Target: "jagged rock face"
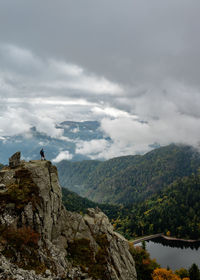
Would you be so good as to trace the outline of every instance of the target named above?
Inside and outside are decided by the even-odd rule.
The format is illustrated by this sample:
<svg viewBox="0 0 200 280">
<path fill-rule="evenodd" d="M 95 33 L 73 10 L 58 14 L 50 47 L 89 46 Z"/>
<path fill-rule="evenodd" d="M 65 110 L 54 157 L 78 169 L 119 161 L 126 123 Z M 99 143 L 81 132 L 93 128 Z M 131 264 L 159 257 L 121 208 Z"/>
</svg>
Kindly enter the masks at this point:
<svg viewBox="0 0 200 280">
<path fill-rule="evenodd" d="M 88 213 L 83 216 L 79 214 L 66 211 L 62 203 L 62 198 L 61 189 L 58 181 L 57 170 L 49 161 L 31 161 L 29 162 L 22 162 L 18 165 L 14 167 L 4 167 L 0 172 L 0 279 L 41 279 L 97 279 L 128 280 L 136 279 L 136 275 L 134 261 L 129 251 L 129 246 L 127 241 L 120 235 L 114 232 L 112 226 L 109 222 L 107 216 L 98 209 L 88 209 Z"/>
<path fill-rule="evenodd" d="M 9 158 L 9 166 L 12 168 L 14 168 L 20 165 L 20 161 L 21 153 L 19 152 L 17 152 Z"/>
</svg>

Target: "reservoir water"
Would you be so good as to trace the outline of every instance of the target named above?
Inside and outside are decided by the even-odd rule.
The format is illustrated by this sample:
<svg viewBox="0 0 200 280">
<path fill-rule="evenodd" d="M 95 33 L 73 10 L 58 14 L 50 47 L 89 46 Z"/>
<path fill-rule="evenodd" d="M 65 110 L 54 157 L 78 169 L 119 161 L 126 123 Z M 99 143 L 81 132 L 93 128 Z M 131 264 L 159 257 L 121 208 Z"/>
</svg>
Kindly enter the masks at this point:
<svg viewBox="0 0 200 280">
<path fill-rule="evenodd" d="M 146 248 L 148 252 L 149 252 L 152 259 L 156 259 L 159 264 L 163 267 L 167 268 L 167 266 L 171 268 L 170 269 L 174 270 L 179 269 L 183 267 L 187 269 L 194 263 L 196 263 L 199 267 L 200 269 L 200 242 L 194 243 L 172 241 L 168 241 L 164 240 L 161 238 L 157 238 L 150 241 L 146 241 Z"/>
</svg>

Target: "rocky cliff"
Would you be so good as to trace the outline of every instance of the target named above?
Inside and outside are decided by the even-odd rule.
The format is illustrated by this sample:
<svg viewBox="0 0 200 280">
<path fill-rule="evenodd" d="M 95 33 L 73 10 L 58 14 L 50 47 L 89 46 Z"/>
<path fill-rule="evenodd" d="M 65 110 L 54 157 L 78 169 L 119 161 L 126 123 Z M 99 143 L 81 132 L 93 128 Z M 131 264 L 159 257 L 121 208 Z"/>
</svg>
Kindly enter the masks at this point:
<svg viewBox="0 0 200 280">
<path fill-rule="evenodd" d="M 115 232 L 106 215 L 98 209 L 88 209 L 88 213 L 83 216 L 77 213 L 72 213 L 66 210 L 62 203 L 62 198 L 61 189 L 58 181 L 57 170 L 49 161 L 35 161 L 25 162 L 20 161 L 18 154 L 14 161 L 10 158 L 10 165 L 3 168 L 0 172 L 0 279 L 18 280 L 29 279 L 41 280 L 44 279 L 75 279 L 128 280 L 136 279 L 136 275 L 134 261 L 129 251 L 129 246 L 127 241 L 120 235 Z"/>
</svg>

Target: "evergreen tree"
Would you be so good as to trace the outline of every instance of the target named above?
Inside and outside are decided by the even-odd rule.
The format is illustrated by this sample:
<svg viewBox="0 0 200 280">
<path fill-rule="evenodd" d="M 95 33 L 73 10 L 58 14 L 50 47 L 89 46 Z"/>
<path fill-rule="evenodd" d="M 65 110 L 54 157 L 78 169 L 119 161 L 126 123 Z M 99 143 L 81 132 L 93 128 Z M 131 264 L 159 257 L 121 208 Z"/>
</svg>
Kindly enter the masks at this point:
<svg viewBox="0 0 200 280">
<path fill-rule="evenodd" d="M 195 264 L 194 264 L 190 267 L 189 272 L 189 274 L 190 280 L 200 280 L 200 272 L 198 266 Z"/>
</svg>

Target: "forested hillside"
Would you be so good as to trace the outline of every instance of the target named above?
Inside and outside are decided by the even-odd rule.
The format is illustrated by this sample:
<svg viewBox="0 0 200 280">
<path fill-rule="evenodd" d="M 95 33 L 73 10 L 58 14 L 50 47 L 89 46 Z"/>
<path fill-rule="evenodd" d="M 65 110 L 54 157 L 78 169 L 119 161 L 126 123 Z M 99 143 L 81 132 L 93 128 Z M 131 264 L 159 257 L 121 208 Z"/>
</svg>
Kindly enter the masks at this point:
<svg viewBox="0 0 200 280">
<path fill-rule="evenodd" d="M 99 207 L 110 219 L 114 221 L 118 219 L 118 217 L 122 217 L 122 221 L 123 220 L 127 213 L 126 214 L 127 209 L 122 206 L 118 205 L 104 204 L 96 203 L 86 198 L 84 198 L 73 192 L 65 188 L 62 188 L 62 192 L 63 204 L 65 205 L 66 209 L 73 212 L 86 213 L 88 208 L 94 208 Z"/>
<path fill-rule="evenodd" d="M 81 194 L 84 186 L 84 181 L 85 183 L 88 179 L 89 174 L 93 172 L 93 170 L 102 162 L 90 160 L 86 160 L 81 162 L 73 162 L 65 160 L 63 160 L 57 164 L 59 176 L 59 178 L 61 185 L 79 194 Z"/>
<path fill-rule="evenodd" d="M 196 173 L 197 168 L 200 166 L 200 158 L 199 153 L 189 146 L 182 146 L 170 145 L 152 151 L 142 156 L 130 156 L 115 158 L 104 162 L 96 161 L 91 161 L 73 162 L 63 161 L 58 164 L 58 168 L 61 185 L 79 193 L 79 194 L 97 202 L 106 203 L 112 203 L 130 205 L 137 202 L 141 202 L 159 192 L 177 179 L 185 176 L 189 176 L 193 173 Z"/>
<path fill-rule="evenodd" d="M 182 238 L 200 239 L 200 209 L 199 205 L 200 197 L 200 173 L 177 180 L 167 187 L 159 194 L 155 195 L 143 202 L 126 208 L 127 217 L 122 213 L 115 222 L 116 228 L 128 236 L 139 236 L 148 234 L 164 232 L 165 234 Z"/>
<path fill-rule="evenodd" d="M 181 238 L 199 239 L 200 233 L 200 210 L 199 206 L 200 196 L 200 173 L 176 180 L 170 185 L 164 188 L 162 191 L 141 203 L 137 203 L 133 205 L 126 206 L 118 205 L 100 204 L 81 197 L 75 193 L 70 191 L 65 188 L 62 189 L 63 195 L 63 202 L 67 210 L 85 213 L 87 208 L 99 207 L 111 220 L 116 230 L 117 230 L 123 234 L 128 238 L 163 232 L 167 235 L 173 236 Z"/>
</svg>

